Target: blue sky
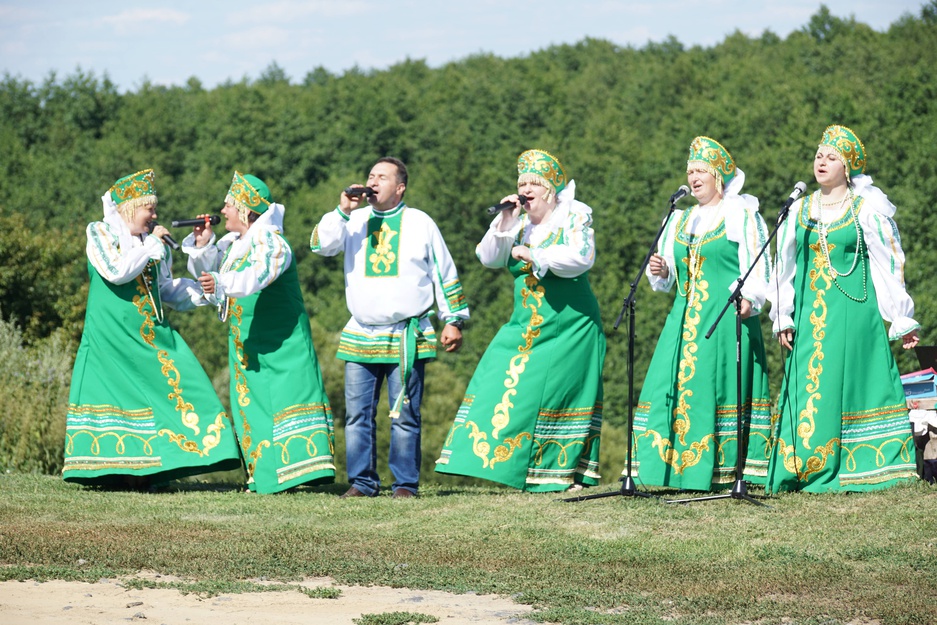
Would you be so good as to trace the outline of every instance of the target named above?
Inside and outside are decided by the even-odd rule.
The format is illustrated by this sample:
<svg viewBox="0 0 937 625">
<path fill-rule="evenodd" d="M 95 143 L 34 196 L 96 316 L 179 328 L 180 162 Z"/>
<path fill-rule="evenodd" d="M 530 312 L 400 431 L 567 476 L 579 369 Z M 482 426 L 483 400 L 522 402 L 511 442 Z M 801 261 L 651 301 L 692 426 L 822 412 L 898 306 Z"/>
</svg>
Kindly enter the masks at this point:
<svg viewBox="0 0 937 625">
<path fill-rule="evenodd" d="M 464 3 L 451 0 L 372 0 L 176 1 L 34 0 L 30 2 L 0 0 L 0 71 L 38 84 L 53 70 L 60 79 L 80 68 L 100 78 L 106 73 L 121 91 L 136 90 L 146 78 L 154 84 L 181 85 L 195 75 L 207 89 L 229 80 L 255 79 L 274 61 L 298 84 L 317 65 L 339 74 L 357 65 L 362 69 L 382 69 L 408 58 L 425 60 L 432 68 L 482 52 L 503 57 L 516 57 L 557 44 L 578 42 L 587 37 L 605 39 L 619 45 L 639 48 L 672 35 L 685 45 L 713 46 L 735 30 L 758 37 L 767 29 L 783 37 L 805 25 L 821 5 L 820 0 L 635 0 L 473 0 Z M 836 17 L 853 18 L 881 32 L 906 13 L 919 16 L 924 0 L 825 0 L 826 5 Z"/>
</svg>

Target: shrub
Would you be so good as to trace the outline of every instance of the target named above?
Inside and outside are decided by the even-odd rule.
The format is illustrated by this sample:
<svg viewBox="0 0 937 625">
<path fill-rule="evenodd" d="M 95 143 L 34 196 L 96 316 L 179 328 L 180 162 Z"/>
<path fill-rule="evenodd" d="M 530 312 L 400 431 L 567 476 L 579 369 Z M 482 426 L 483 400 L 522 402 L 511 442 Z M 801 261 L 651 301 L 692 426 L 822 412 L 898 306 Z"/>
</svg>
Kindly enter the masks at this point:
<svg viewBox="0 0 937 625">
<path fill-rule="evenodd" d="M 0 319 L 0 386 L 4 391 L 0 396 L 0 470 L 7 472 L 12 470 L 41 473 L 59 473 L 63 464 L 63 445 L 70 378 L 74 348 L 63 332 L 57 332 L 32 344 L 24 344 L 22 331 L 14 323 Z"/>
</svg>

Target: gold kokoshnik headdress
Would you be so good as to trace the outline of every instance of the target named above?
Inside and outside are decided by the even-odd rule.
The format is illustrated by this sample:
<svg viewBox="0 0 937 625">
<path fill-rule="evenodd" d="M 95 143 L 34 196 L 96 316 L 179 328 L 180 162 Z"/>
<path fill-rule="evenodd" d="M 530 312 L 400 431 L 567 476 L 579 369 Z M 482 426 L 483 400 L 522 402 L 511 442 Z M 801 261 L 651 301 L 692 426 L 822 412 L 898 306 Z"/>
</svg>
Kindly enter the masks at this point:
<svg viewBox="0 0 937 625">
<path fill-rule="evenodd" d="M 545 199 L 561 192 L 567 187 L 568 178 L 562 165 L 556 157 L 542 150 L 536 149 L 531 149 L 523 152 L 518 158 L 517 164 L 518 174 L 518 185 L 529 183 L 538 184 L 545 187 L 548 191 Z"/>
<path fill-rule="evenodd" d="M 722 145 L 713 139 L 703 136 L 698 136 L 691 142 L 687 162 L 687 168 L 700 167 L 704 169 L 715 177 L 720 191 L 726 187 L 736 175 L 736 167 L 730 154 Z"/>
<path fill-rule="evenodd" d="M 866 153 L 863 144 L 857 136 L 850 128 L 840 125 L 830 125 L 824 132 L 818 147 L 830 147 L 836 151 L 843 163 L 849 179 L 864 173 L 867 162 Z"/>
<path fill-rule="evenodd" d="M 239 215 L 244 223 L 248 223 L 248 211 L 259 215 L 264 213 L 269 207 L 271 203 L 271 194 L 268 186 L 260 179 L 250 174 L 245 174 L 235 171 L 231 185 L 227 193 L 226 200 L 230 199 L 238 210 Z"/>
<path fill-rule="evenodd" d="M 138 207 L 149 205 L 156 205 L 158 201 L 155 190 L 154 181 L 155 175 L 153 169 L 146 169 L 131 175 L 120 178 L 109 188 L 109 194 L 111 199 L 121 213 L 131 218 Z"/>
</svg>

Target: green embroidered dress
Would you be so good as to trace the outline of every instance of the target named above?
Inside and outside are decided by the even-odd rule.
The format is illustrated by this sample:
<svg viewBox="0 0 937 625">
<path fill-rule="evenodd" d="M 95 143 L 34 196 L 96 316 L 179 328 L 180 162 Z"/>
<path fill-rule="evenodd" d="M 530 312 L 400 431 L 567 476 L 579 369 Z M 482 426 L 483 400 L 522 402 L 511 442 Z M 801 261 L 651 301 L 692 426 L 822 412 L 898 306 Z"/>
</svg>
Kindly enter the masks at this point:
<svg viewBox="0 0 937 625">
<path fill-rule="evenodd" d="M 527 491 L 561 491 L 576 483 L 597 485 L 603 390 L 602 376 L 606 347 L 598 306 L 586 273 L 595 260 L 590 208 L 569 196 L 556 207 L 552 218 L 532 234 L 525 214 L 519 226 L 499 234 L 500 214 L 478 248 L 479 259 L 488 267 L 507 267 L 514 277 L 514 311 L 509 321 L 498 331 L 476 368 L 436 466 L 436 472 L 487 479 Z M 509 258 L 512 246 L 529 243 L 534 261 L 528 264 Z"/>
<path fill-rule="evenodd" d="M 295 261 L 288 243 L 280 234 L 283 207 L 272 203 L 242 238 L 232 232 L 214 245 L 196 248 L 190 234 L 182 244 L 189 257 L 189 270 L 196 276 L 203 270 L 212 272 L 216 282 L 216 299 L 221 302 L 229 327 L 230 397 L 235 426 L 248 474 L 248 488 L 259 493 L 279 492 L 302 484 L 330 482 L 334 479 L 334 449 L 332 413 L 325 391 L 297 275 Z"/>
<path fill-rule="evenodd" d="M 656 288 L 663 291 L 676 281 L 675 300 L 663 327 L 643 385 L 634 418 L 633 475 L 641 484 L 707 491 L 731 486 L 735 481 L 738 443 L 737 408 L 736 320 L 734 307 L 730 307 L 709 339 L 705 338 L 738 280 L 747 269 L 766 239 L 764 223 L 756 211 L 743 206 L 736 195 L 733 203 L 728 196 L 722 206 L 676 212 L 658 247 L 672 271 L 665 282 L 648 274 Z M 741 335 L 743 450 L 747 457 L 743 475 L 747 481 L 763 483 L 767 465 L 767 445 L 770 433 L 770 399 L 763 339 L 757 312 L 763 303 L 768 274 L 767 263 L 760 259 L 741 294 L 753 303 L 753 314 L 742 322 Z M 689 229 L 691 221 L 700 225 Z"/>
<path fill-rule="evenodd" d="M 233 430 L 203 368 L 179 334 L 163 319 L 163 304 L 182 310 L 193 308 L 202 294 L 197 282 L 170 277 L 171 258 L 167 249 L 155 237 L 135 238 L 114 212 L 104 221 L 88 225 L 88 249 L 90 285 L 84 328 L 72 375 L 66 426 L 64 480 L 83 484 L 118 485 L 128 476 L 147 477 L 155 484 L 187 476 L 237 468 L 241 465 Z"/>
<path fill-rule="evenodd" d="M 816 492 L 877 490 L 916 476 L 911 425 L 897 367 L 891 352 L 882 317 L 892 320 L 895 339 L 914 328 L 913 304 L 902 286 L 903 260 L 897 229 L 889 216 L 872 209 L 861 196 L 855 196 L 851 209 L 834 216 L 824 215 L 823 237 L 814 215 L 819 215 L 820 191 L 794 205 L 780 235 L 778 272 L 781 276 L 779 312 L 772 311 L 776 329 L 795 328 L 793 350 L 785 362 L 785 378 L 780 392 L 767 487 L 770 492 L 793 490 Z"/>
</svg>

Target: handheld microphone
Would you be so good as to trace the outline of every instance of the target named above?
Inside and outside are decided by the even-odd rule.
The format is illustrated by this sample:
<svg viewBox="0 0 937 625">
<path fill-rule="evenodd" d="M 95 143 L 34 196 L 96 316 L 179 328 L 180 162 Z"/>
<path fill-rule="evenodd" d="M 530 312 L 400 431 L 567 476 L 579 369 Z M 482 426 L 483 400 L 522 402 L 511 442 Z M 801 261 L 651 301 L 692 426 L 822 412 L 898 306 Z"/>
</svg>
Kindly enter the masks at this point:
<svg viewBox="0 0 937 625">
<path fill-rule="evenodd" d="M 176 228 L 181 227 L 189 227 L 203 225 L 206 223 L 213 225 L 217 225 L 220 221 L 220 217 L 217 215 L 211 215 L 207 217 L 189 219 L 175 220 L 171 222 L 172 227 Z"/>
<path fill-rule="evenodd" d="M 517 204 L 513 201 L 506 201 L 490 207 L 486 208 L 488 215 L 494 215 L 502 210 L 514 208 Z M 527 202 L 527 197 L 523 195 L 519 196 L 517 201 L 521 206 L 525 206 Z"/>
<path fill-rule="evenodd" d="M 369 187 L 348 187 L 343 190 L 345 194 L 351 197 L 356 197 L 364 195 L 370 198 L 375 194 L 374 190 Z"/>
<path fill-rule="evenodd" d="M 678 189 L 670 198 L 670 204 L 674 204 L 687 195 L 690 194 L 690 189 L 685 185 L 681 185 Z"/>
<path fill-rule="evenodd" d="M 160 239 L 166 244 L 173 250 L 178 250 L 180 246 L 168 233 Z M 159 225 L 157 221 L 150 221 L 148 224 L 150 232 L 158 225 Z"/>
<path fill-rule="evenodd" d="M 794 189 L 779 211 L 777 224 L 780 224 L 787 216 L 787 214 L 791 206 L 806 190 L 806 185 L 803 181 L 799 181 L 795 185 Z"/>
</svg>

